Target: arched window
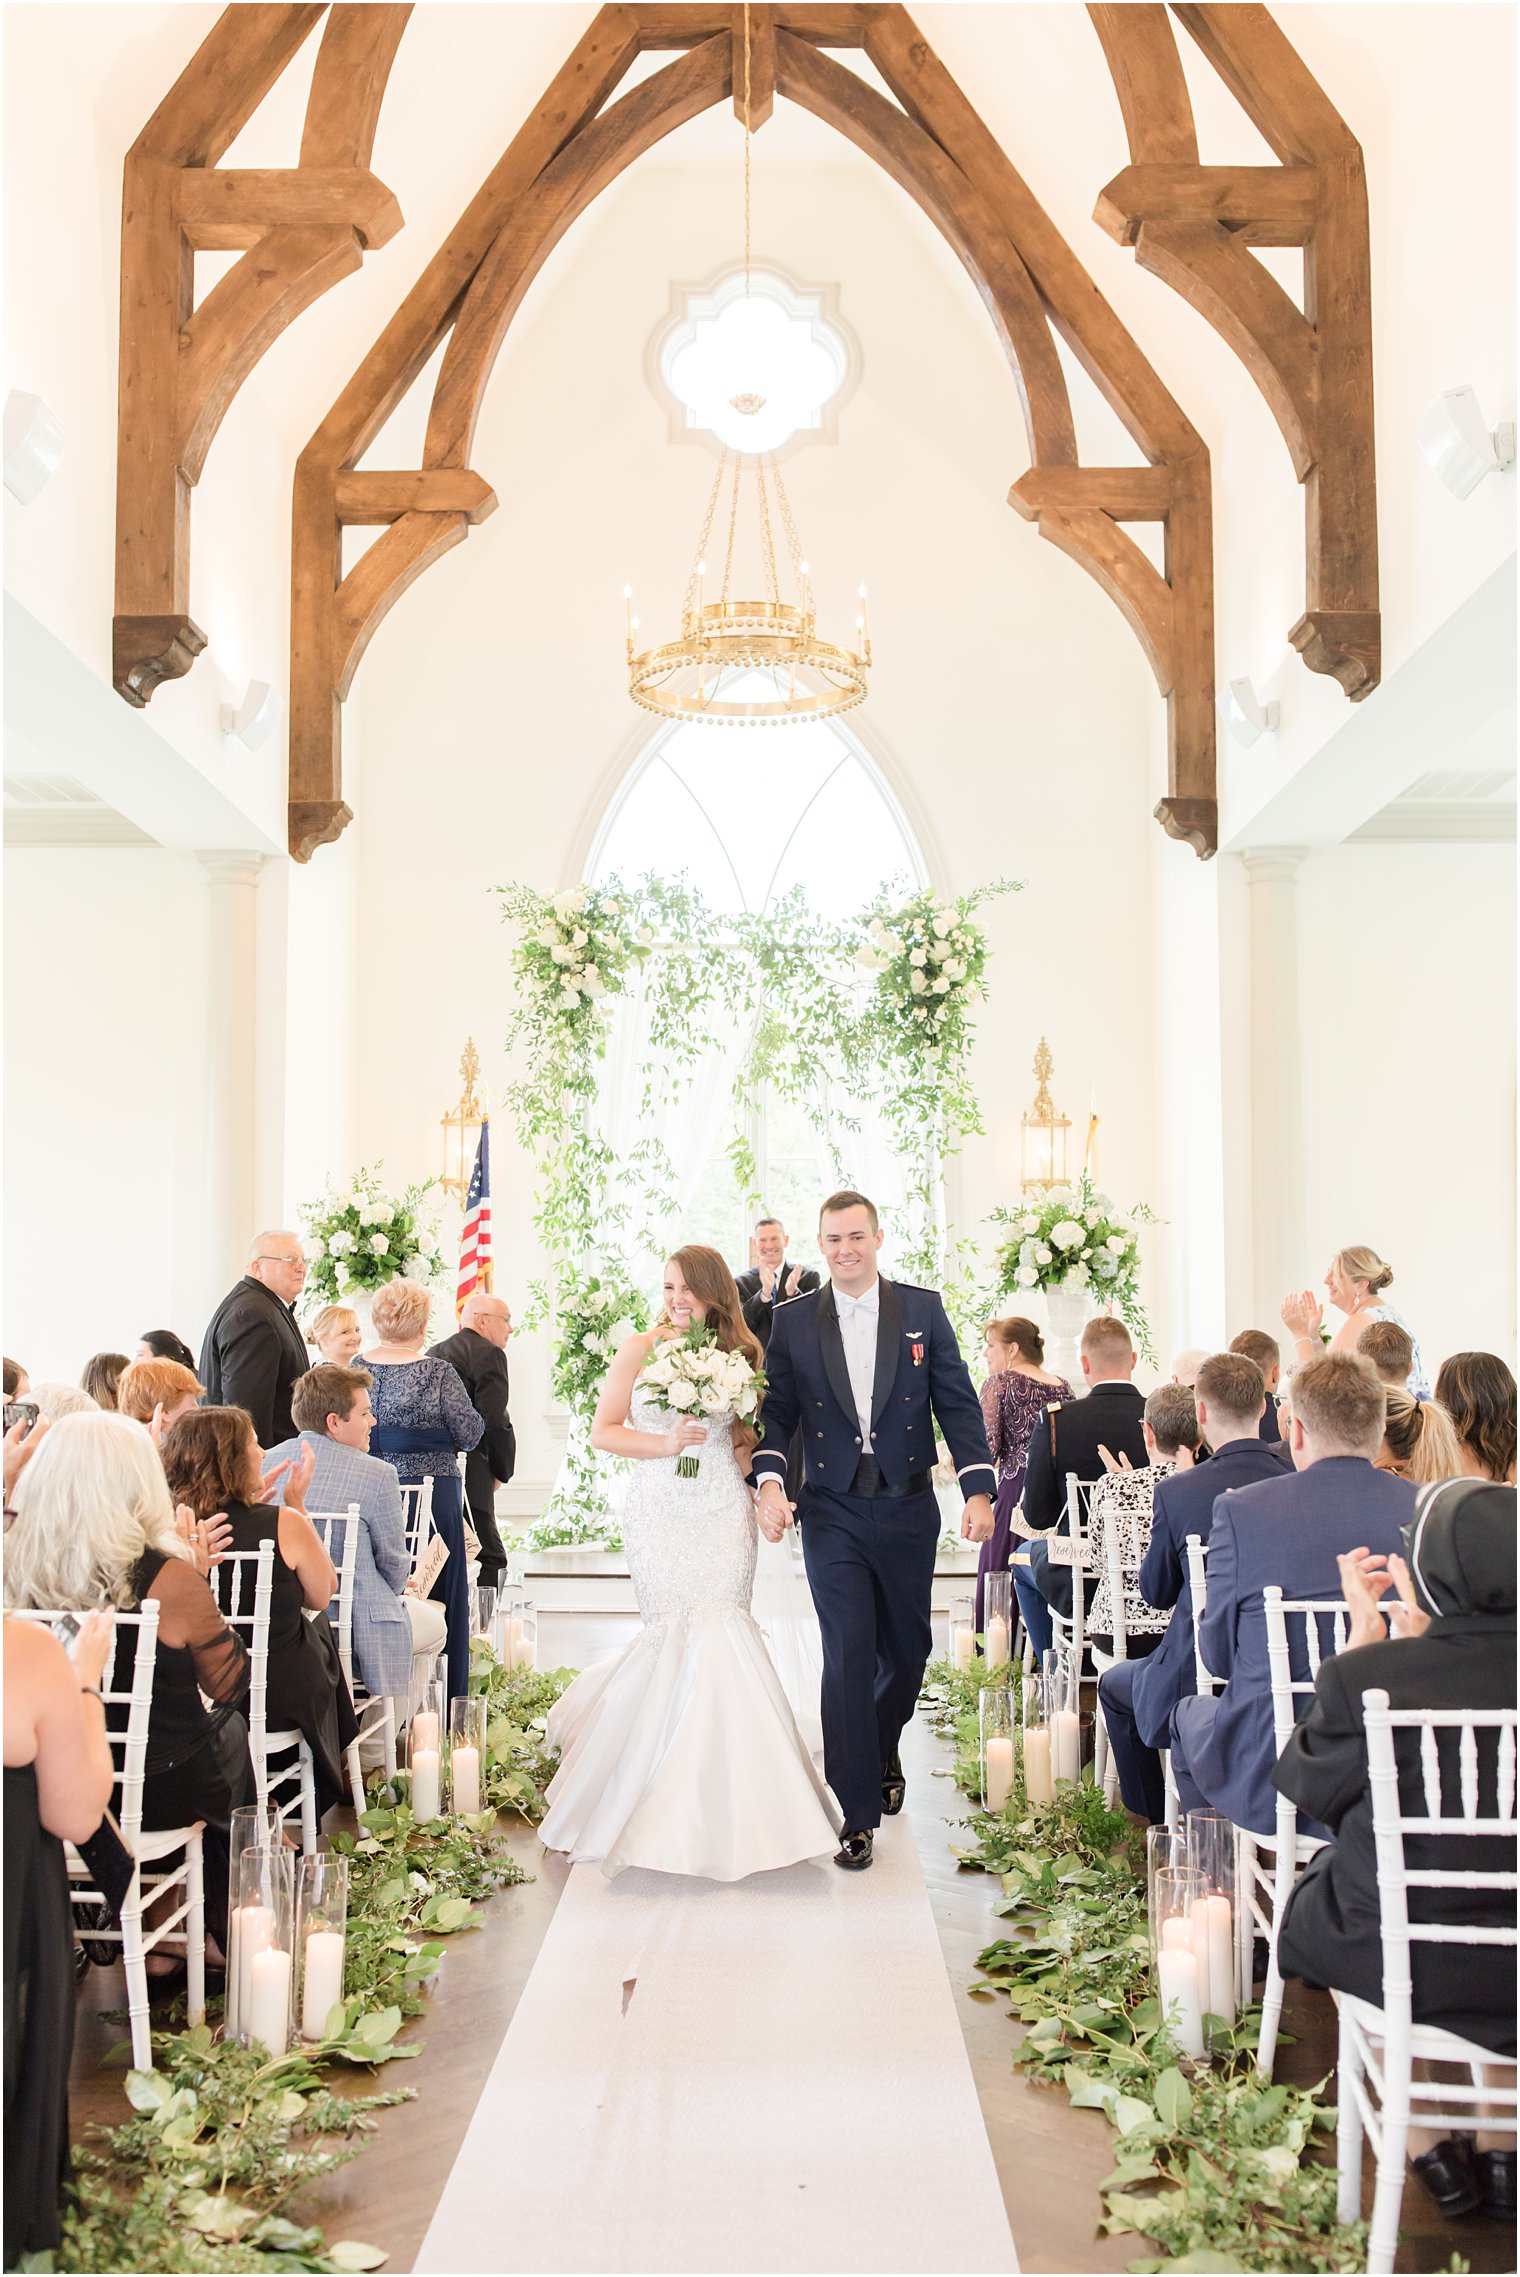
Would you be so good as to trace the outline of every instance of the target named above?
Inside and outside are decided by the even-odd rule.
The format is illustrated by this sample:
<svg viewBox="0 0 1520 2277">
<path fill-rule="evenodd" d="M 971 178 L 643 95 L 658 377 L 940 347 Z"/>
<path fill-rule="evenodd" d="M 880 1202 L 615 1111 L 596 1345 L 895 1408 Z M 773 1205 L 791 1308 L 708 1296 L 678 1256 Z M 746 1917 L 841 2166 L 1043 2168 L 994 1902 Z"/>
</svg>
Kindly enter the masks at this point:
<svg viewBox="0 0 1520 2277">
<path fill-rule="evenodd" d="M 815 913 L 835 922 L 857 914 L 885 884 L 910 893 L 927 883 L 927 870 L 906 819 L 872 760 L 842 723 L 814 720 L 770 732 L 685 722 L 660 730 L 640 754 L 614 798 L 587 864 L 586 881 L 684 876 L 719 918 L 771 912 L 797 887 Z M 816 1101 L 830 1122 L 826 1136 L 800 1105 L 772 1094 L 758 1099 L 742 1133 L 755 1158 L 758 1199 L 793 1232 L 793 1259 L 813 1263 L 816 1212 L 841 1167 L 889 1213 L 900 1204 L 909 1176 L 880 1118 L 839 1098 Z M 703 1074 L 660 1133 L 677 1173 L 682 1235 L 718 1247 L 738 1269 L 745 1262 L 753 1207 L 728 1150 L 735 1131 L 730 1089 L 738 1063 L 738 1039 L 716 1037 Z M 626 1142 L 618 1118 L 636 1089 L 630 1060 L 639 1050 L 631 1012 L 615 1024 L 606 1065 L 604 1113 L 615 1146 Z"/>
</svg>

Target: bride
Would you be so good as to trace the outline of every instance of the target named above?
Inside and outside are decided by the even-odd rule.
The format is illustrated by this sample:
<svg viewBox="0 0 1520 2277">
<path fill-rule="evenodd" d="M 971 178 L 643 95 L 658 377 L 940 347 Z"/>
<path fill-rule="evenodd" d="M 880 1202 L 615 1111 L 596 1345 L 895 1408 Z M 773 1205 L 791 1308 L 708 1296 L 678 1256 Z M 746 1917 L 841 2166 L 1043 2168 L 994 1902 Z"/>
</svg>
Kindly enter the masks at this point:
<svg viewBox="0 0 1520 2277">
<path fill-rule="evenodd" d="M 635 1389 L 639 1374 L 659 1343 L 699 1322 L 711 1322 L 722 1349 L 742 1349 L 758 1369 L 761 1349 L 744 1322 L 730 1268 L 714 1249 L 694 1244 L 678 1250 L 665 1267 L 663 1315 L 652 1331 L 624 1340 L 610 1370 L 593 1420 L 594 1445 L 635 1461 L 621 1523 L 643 1629 L 622 1654 L 582 1672 L 549 1714 L 548 1738 L 561 1755 L 540 1833 L 545 1844 L 578 1862 L 600 1860 L 608 1878 L 635 1866 L 727 1882 L 829 1853 L 838 1845 L 839 1815 L 803 1740 L 750 1606 L 758 1551 L 753 1498 L 746 1476 L 755 1434 L 731 1419 L 677 1420 Z M 677 1459 L 700 1449 L 697 1478 L 678 1477 Z"/>
</svg>

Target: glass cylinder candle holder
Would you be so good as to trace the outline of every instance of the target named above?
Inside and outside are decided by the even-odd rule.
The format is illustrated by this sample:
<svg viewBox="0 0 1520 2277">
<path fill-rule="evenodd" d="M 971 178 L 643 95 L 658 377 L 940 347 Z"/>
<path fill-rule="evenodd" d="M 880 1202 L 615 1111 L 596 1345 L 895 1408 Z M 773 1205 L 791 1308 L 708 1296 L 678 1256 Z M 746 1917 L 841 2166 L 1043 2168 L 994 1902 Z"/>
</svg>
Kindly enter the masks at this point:
<svg viewBox="0 0 1520 2277">
<path fill-rule="evenodd" d="M 289 2042 L 293 1970 L 294 1912 L 294 1852 L 284 1847 L 244 1850 L 239 1861 L 235 1935 L 237 1954 L 237 2037 L 241 2045 L 261 2044 L 271 2055 L 284 2055 Z"/>
<path fill-rule="evenodd" d="M 1079 1703 L 1078 1675 L 1069 1652 L 1060 1647 L 1050 1647 L 1043 1653 L 1041 1661 L 1041 1676 L 1047 1720 L 1059 1707 L 1075 1711 Z"/>
<path fill-rule="evenodd" d="M 981 1791 L 985 1810 L 999 1815 L 1003 1813 L 1014 1788 L 1014 1708 L 1012 1691 L 1006 1686 L 984 1686 L 979 1693 L 979 1724 Z"/>
<path fill-rule="evenodd" d="M 1026 1801 L 1032 1806 L 1047 1805 L 1055 1799 L 1050 1749 L 1050 1733 L 1044 1705 L 1044 1688 L 1042 1680 L 1032 1678 L 1024 1680 L 1022 1755 Z"/>
<path fill-rule="evenodd" d="M 1092 1719 L 1090 1714 L 1084 1716 L 1076 1704 L 1075 1696 L 1062 1683 L 1056 1687 L 1047 1706 L 1052 1777 L 1057 1787 L 1063 1784 L 1075 1785 L 1080 1782 L 1083 1762 L 1091 1755 Z"/>
<path fill-rule="evenodd" d="M 321 1852 L 302 1857 L 298 1864 L 296 1915 L 296 2009 L 302 2041 L 317 2041 L 325 2038 L 328 2015 L 343 1999 L 348 1883 L 348 1859 L 339 1853 Z"/>
<path fill-rule="evenodd" d="M 520 1597 L 510 1601 L 501 1617 L 502 1663 L 508 1670 L 535 1669 L 537 1665 L 537 1608 L 533 1601 Z"/>
<path fill-rule="evenodd" d="M 1007 1570 L 989 1571 L 984 1580 L 984 1653 L 989 1668 L 997 1668 L 1010 1663 L 1013 1628 L 1012 1574 Z"/>
<path fill-rule="evenodd" d="M 244 1851 L 254 1849 L 275 1849 L 281 1846 L 280 1819 L 271 1807 L 255 1803 L 233 1810 L 229 1823 L 227 1916 L 228 1942 L 223 2028 L 228 2041 L 239 2038 L 240 1863 Z"/>
<path fill-rule="evenodd" d="M 947 1633 L 947 1655 L 953 1668 L 963 1671 L 970 1669 L 976 1657 L 976 1635 L 974 1613 L 974 1598 L 960 1594 L 949 1599 Z"/>
<path fill-rule="evenodd" d="M 1232 2028 L 1237 2014 L 1236 1929 L 1236 1831 L 1230 1819 L 1219 1811 L 1199 1809 L 1188 1813 L 1186 1822 L 1187 1866 L 1201 1878 L 1202 1893 L 1195 1910 L 1207 1946 L 1209 2002 L 1206 2012 Z"/>
<path fill-rule="evenodd" d="M 493 1634 L 498 1596 L 498 1590 L 494 1585 L 477 1584 L 472 1593 L 472 1609 L 471 1634 L 473 1639 L 489 1642 Z"/>
<path fill-rule="evenodd" d="M 436 1819 L 440 1814 L 442 1805 L 443 1731 L 440 1689 L 435 1679 L 425 1686 L 420 1700 L 412 1715 L 408 1733 L 408 1766 L 411 1776 L 411 1808 L 413 1819 L 420 1822 Z"/>
<path fill-rule="evenodd" d="M 487 1703 L 484 1696 L 454 1697 L 450 1702 L 449 1767 L 450 1809 L 454 1814 L 469 1815 L 481 1811 L 485 1761 Z"/>
<path fill-rule="evenodd" d="M 1156 1877 L 1160 1871 L 1186 1871 L 1188 1867 L 1187 1837 L 1184 1829 L 1151 1824 L 1146 1831 L 1146 1871 L 1147 1917 L 1152 1980 L 1155 1980 L 1159 1942 L 1157 1918 Z"/>
<path fill-rule="evenodd" d="M 1197 2060 L 1205 2054 L 1203 2019 L 1209 2008 L 1207 1935 L 1202 1936 L 1203 1951 L 1198 1951 L 1202 1921 L 1195 1915 L 1195 1902 L 1204 1894 L 1201 1878 L 1188 1869 L 1159 1869 L 1155 1878 L 1155 1904 L 1158 1996 L 1165 2028 L 1181 2053 Z"/>
</svg>

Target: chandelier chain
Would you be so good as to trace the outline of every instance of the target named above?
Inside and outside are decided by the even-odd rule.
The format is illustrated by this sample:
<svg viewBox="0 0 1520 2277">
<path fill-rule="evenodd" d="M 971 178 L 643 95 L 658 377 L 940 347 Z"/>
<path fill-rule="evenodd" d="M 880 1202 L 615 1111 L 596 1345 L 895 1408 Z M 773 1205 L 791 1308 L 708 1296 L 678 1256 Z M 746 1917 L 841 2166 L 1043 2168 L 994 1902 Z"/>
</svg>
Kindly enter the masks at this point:
<svg viewBox="0 0 1520 2277">
<path fill-rule="evenodd" d="M 696 601 L 699 572 L 706 560 L 708 541 L 714 518 L 716 506 L 729 456 L 725 446 L 708 499 L 705 515 L 682 604 L 683 616 L 690 614 Z M 732 545 L 732 524 L 730 530 L 730 549 Z M 725 573 L 725 595 L 727 590 Z"/>
<path fill-rule="evenodd" d="M 754 460 L 755 478 L 765 574 L 770 598 L 778 604 L 780 599 L 769 505 L 765 480 L 765 457 L 757 454 Z"/>
<path fill-rule="evenodd" d="M 743 460 L 742 453 L 734 457 L 729 519 L 720 599 L 726 603 L 730 594 L 732 569 Z M 728 455 L 725 449 L 725 464 Z"/>
<path fill-rule="evenodd" d="M 750 298 L 751 280 L 751 58 L 750 0 L 744 0 L 743 22 L 744 66 L 744 288 L 746 301 Z"/>
<path fill-rule="evenodd" d="M 777 496 L 778 506 L 788 554 L 800 596 L 804 585 L 801 548 L 776 456 L 773 452 L 770 456 L 770 468 Z"/>
</svg>

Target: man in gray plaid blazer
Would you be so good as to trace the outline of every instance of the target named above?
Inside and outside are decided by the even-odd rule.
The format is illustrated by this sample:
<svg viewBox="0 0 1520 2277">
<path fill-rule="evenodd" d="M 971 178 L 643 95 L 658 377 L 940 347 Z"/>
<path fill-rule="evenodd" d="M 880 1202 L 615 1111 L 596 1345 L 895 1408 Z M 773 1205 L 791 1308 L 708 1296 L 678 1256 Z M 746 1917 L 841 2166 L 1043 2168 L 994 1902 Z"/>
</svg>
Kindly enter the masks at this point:
<svg viewBox="0 0 1520 2277">
<path fill-rule="evenodd" d="M 353 1644 L 356 1672 L 369 1694 L 396 1698 L 408 1714 L 445 1644 L 444 1607 L 404 1588 L 411 1572 L 396 1468 L 366 1452 L 374 1423 L 367 1370 L 324 1364 L 307 1371 L 292 1388 L 292 1417 L 299 1433 L 264 1455 L 265 1472 L 311 1447 L 315 1465 L 305 1504 L 314 1513 L 340 1513 L 357 1503 L 362 1520 L 355 1562 Z"/>
</svg>

